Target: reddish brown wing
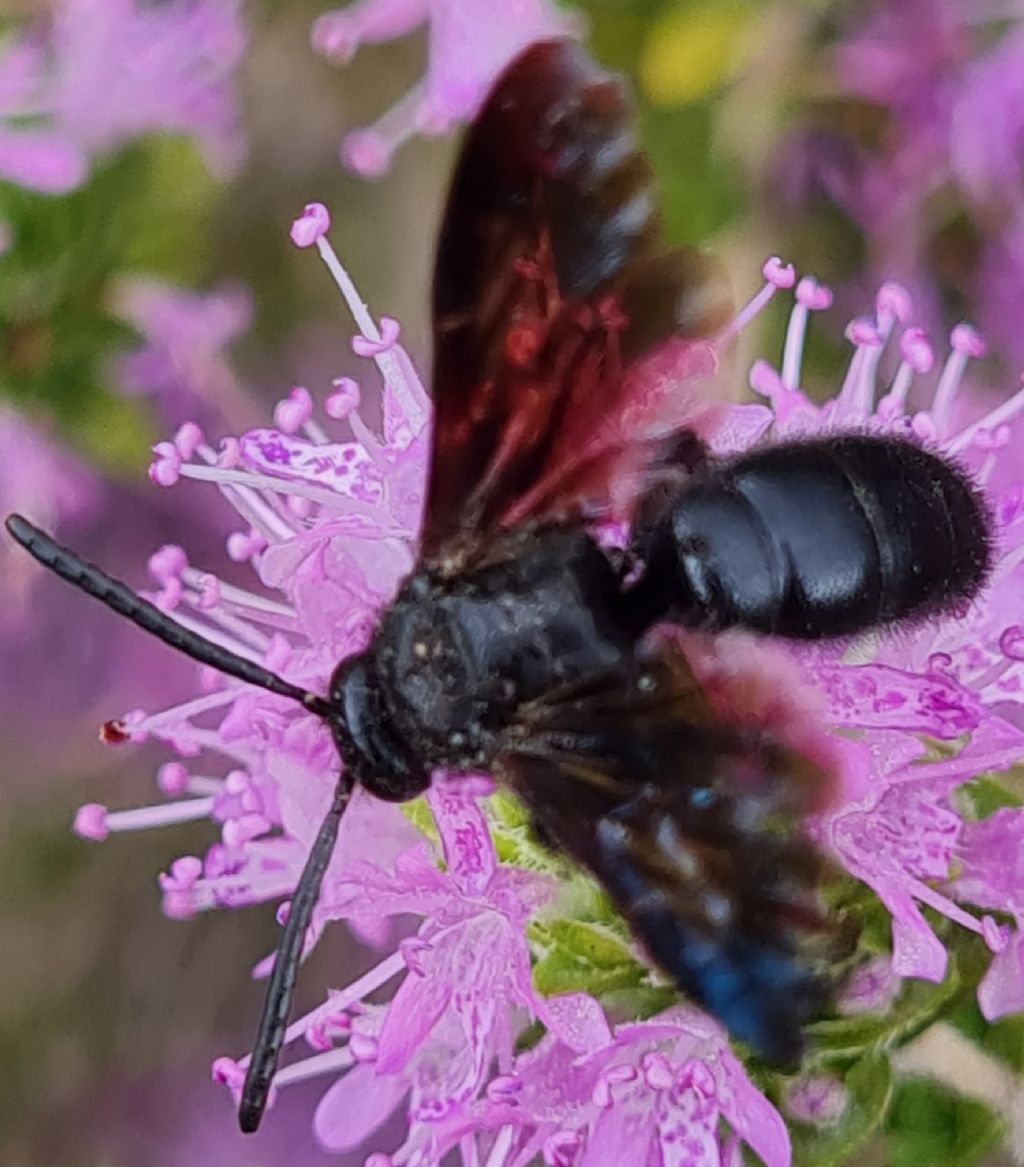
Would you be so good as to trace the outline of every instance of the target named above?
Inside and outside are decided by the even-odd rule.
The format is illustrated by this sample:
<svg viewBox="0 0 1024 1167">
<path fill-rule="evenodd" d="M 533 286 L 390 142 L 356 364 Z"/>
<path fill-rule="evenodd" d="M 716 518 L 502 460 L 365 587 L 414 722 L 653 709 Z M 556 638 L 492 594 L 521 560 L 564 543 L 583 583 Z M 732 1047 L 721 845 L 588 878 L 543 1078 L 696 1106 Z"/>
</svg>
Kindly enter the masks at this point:
<svg viewBox="0 0 1024 1167">
<path fill-rule="evenodd" d="M 661 253 L 652 176 L 635 143 L 628 100 L 620 83 L 600 70 L 578 45 L 560 41 L 534 44 L 502 76 L 468 134 L 454 179 L 439 241 L 433 294 L 435 435 L 423 544 L 428 556 L 452 536 L 572 511 L 610 477 L 609 459 L 594 452 L 614 444 L 626 415 L 632 377 L 622 375 L 632 358 L 683 329 L 703 327 L 714 302 L 708 265 L 689 253 Z M 672 368 L 699 366 L 688 351 L 671 355 Z"/>
<path fill-rule="evenodd" d="M 666 643 L 631 673 L 523 709 L 521 726 L 494 770 L 529 806 L 541 837 L 589 868 L 605 888 L 652 959 L 688 996 L 709 1010 L 736 1036 L 772 1062 L 789 1065 L 799 1057 L 802 1027 L 827 1001 L 831 988 L 826 970 L 841 953 L 842 931 L 823 915 L 817 892 L 827 866 L 801 832 L 801 820 L 827 802 L 830 780 L 816 766 L 757 729 L 741 730 L 720 720 L 678 648 Z"/>
</svg>

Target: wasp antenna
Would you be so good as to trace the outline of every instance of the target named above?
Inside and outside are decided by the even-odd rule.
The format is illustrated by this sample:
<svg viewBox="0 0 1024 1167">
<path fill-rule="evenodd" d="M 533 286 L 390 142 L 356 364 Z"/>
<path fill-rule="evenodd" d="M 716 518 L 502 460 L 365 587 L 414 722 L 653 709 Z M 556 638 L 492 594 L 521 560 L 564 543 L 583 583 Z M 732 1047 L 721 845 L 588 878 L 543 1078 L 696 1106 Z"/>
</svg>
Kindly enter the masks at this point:
<svg viewBox="0 0 1024 1167">
<path fill-rule="evenodd" d="M 63 579 L 192 659 L 243 681 L 296 701 L 319 716 L 329 716 L 331 705 L 319 696 L 286 681 L 253 661 L 234 653 L 187 629 L 122 583 L 55 541 L 20 515 L 13 514 L 6 517 L 6 528 L 12 537 L 41 564 L 54 572 Z"/>
<path fill-rule="evenodd" d="M 253 1133 L 258 1129 L 266 1107 L 270 1088 L 284 1041 L 294 995 L 305 935 L 318 899 L 325 872 L 334 849 L 340 823 L 352 793 L 352 783 L 343 778 L 339 784 L 331 807 L 321 825 L 292 898 L 275 959 L 239 1105 L 238 1118 L 241 1132 Z"/>
</svg>

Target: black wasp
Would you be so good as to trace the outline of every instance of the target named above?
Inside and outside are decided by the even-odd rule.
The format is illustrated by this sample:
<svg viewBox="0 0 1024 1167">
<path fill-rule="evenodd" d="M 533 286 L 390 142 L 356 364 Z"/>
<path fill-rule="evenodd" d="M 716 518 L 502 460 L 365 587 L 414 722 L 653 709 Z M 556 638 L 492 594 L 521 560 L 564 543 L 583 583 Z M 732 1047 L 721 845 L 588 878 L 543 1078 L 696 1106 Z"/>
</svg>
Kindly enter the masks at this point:
<svg viewBox="0 0 1024 1167">
<path fill-rule="evenodd" d="M 310 854 L 282 934 L 238 1115 L 243 1131 L 259 1126 L 288 1020 L 302 943 L 349 796 L 357 783 L 384 800 L 403 801 L 423 793 L 435 769 L 491 773 L 525 801 L 541 838 L 588 868 L 600 880 L 656 966 L 767 1060 L 791 1064 L 801 1053 L 801 1025 L 827 1002 L 830 985 L 823 957 L 834 929 L 817 900 L 825 863 L 800 833 L 799 820 L 828 798 L 828 776 L 763 732 L 717 715 L 677 640 L 650 633 L 656 623 L 706 631 L 738 627 L 786 639 L 833 638 L 952 608 L 979 590 L 990 560 L 986 509 L 964 476 L 941 458 L 895 438 L 843 435 L 765 447 L 726 461 L 710 456 L 689 419 L 628 429 L 648 373 L 715 325 L 715 280 L 707 262 L 661 246 L 651 174 L 635 142 L 624 88 L 571 43 L 553 40 L 530 47 L 500 79 L 466 138 L 441 229 L 433 291 L 435 432 L 419 561 L 384 614 L 369 649 L 338 666 L 322 698 L 200 638 L 15 515 L 6 522 L 11 535 L 45 566 L 196 660 L 291 699 L 329 724 L 343 764 L 335 797 Z M 592 518 L 626 506 L 633 538 L 625 559 L 605 553 L 591 534 Z"/>
</svg>

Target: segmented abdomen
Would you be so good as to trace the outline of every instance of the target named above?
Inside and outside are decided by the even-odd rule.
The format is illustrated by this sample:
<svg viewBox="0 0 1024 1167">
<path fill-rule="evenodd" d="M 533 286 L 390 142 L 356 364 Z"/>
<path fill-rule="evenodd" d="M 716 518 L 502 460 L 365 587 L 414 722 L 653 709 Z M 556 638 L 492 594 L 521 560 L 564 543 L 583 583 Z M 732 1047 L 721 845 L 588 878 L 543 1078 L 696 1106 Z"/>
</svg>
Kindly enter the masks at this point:
<svg viewBox="0 0 1024 1167">
<path fill-rule="evenodd" d="M 649 592 L 658 590 L 668 611 L 659 617 L 714 630 L 737 625 L 780 637 L 809 639 L 848 635 L 867 628 L 952 608 L 975 594 L 985 580 L 991 558 L 988 519 L 980 496 L 960 471 L 936 455 L 899 439 L 853 435 L 770 447 L 715 466 L 686 486 L 671 511 L 648 536 Z"/>
</svg>

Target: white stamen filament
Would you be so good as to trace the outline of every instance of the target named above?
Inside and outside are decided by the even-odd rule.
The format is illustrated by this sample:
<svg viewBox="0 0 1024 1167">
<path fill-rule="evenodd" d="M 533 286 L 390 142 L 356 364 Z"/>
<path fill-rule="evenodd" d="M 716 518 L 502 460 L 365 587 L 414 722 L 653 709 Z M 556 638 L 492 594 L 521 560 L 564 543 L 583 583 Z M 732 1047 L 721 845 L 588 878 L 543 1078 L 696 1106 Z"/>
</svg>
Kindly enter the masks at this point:
<svg viewBox="0 0 1024 1167">
<path fill-rule="evenodd" d="M 431 401 L 410 358 L 403 348 L 396 346 L 397 361 L 401 374 L 396 385 L 390 386 L 400 410 L 413 434 L 418 434 L 429 421 L 431 416 Z M 410 387 L 415 387 L 415 394 Z"/>
<path fill-rule="evenodd" d="M 333 1017 L 359 1001 L 407 968 L 401 952 L 396 952 L 344 989 L 331 995 L 326 1002 L 291 1024 L 286 1031 L 285 1042 L 290 1043 L 303 1036 L 310 1027 L 322 1019 Z M 243 1068 L 248 1066 L 251 1055 L 247 1055 L 238 1062 Z"/>
<path fill-rule="evenodd" d="M 284 515 L 273 507 L 244 481 L 231 485 L 226 484 L 229 480 L 212 480 L 217 482 L 222 493 L 241 515 L 270 542 L 287 541 L 293 537 L 297 530 Z M 198 452 L 209 467 L 216 467 L 217 454 L 210 446 L 199 446 Z M 189 474 L 188 471 L 201 469 L 193 463 L 183 463 L 180 471 L 190 477 L 201 478 L 200 474 Z"/>
<path fill-rule="evenodd" d="M 947 444 L 948 453 L 955 454 L 967 448 L 979 432 L 994 429 L 1006 423 L 1024 411 L 1024 388 L 989 413 L 963 430 Z"/>
<path fill-rule="evenodd" d="M 243 768 L 253 765 L 255 761 L 254 751 L 238 748 L 233 744 L 229 746 L 217 730 L 202 730 L 190 726 L 188 739 L 190 744 L 201 750 L 206 749 L 230 759 Z M 166 735 L 173 738 L 173 733 Z"/>
<path fill-rule="evenodd" d="M 778 289 L 771 281 L 766 281 L 758 292 L 719 333 L 712 341 L 714 346 L 718 347 L 730 340 L 746 328 L 764 309 Z"/>
<path fill-rule="evenodd" d="M 168 723 L 178 723 L 235 701 L 238 695 L 237 689 L 227 688 L 172 707 L 145 717 L 139 722 L 130 727 L 131 733 L 146 732 L 159 728 Z"/>
<path fill-rule="evenodd" d="M 106 829 L 111 832 L 139 830 L 167 826 L 209 817 L 212 812 L 215 800 L 212 796 L 170 802 L 128 810 L 108 813 L 105 820 Z"/>
<path fill-rule="evenodd" d="M 782 385 L 788 390 L 795 391 L 799 385 L 802 359 L 809 309 L 806 305 L 797 300 L 790 314 L 785 340 L 781 376 Z"/>
<path fill-rule="evenodd" d="M 195 619 L 178 608 L 173 613 L 171 618 L 184 627 L 211 641 L 221 647 L 258 664 L 263 664 L 253 653 L 253 647 L 228 633 L 226 629 Z M 214 613 L 203 613 L 212 617 Z M 236 691 L 232 696 L 238 696 Z"/>
<path fill-rule="evenodd" d="M 424 101 L 426 90 L 425 85 L 421 82 L 413 86 L 373 124 L 372 131 L 384 142 L 389 153 L 393 153 L 418 131 L 419 121 L 418 115 Z"/>
<path fill-rule="evenodd" d="M 285 542 L 294 537 L 296 530 L 285 518 L 281 508 L 273 504 L 274 500 L 261 498 L 253 491 L 246 488 L 227 486 L 217 487 L 244 520 L 264 537 L 268 543 Z"/>
<path fill-rule="evenodd" d="M 986 485 L 992 474 L 998 464 L 998 460 L 995 454 L 990 452 L 983 461 L 981 466 L 975 474 L 975 480 L 978 485 Z"/>
<path fill-rule="evenodd" d="M 357 411 L 353 411 L 348 418 L 353 434 L 363 447 L 373 463 L 380 471 L 387 470 L 388 464 L 383 448 Z"/>
<path fill-rule="evenodd" d="M 260 496 L 263 502 L 278 519 L 282 525 L 292 533 L 287 538 L 292 538 L 294 534 L 303 529 L 305 524 L 288 508 L 288 500 L 275 493 Z"/>
<path fill-rule="evenodd" d="M 292 619 L 296 618 L 297 614 L 291 606 L 225 582 L 218 577 L 217 582 L 221 599 L 239 607 Z M 186 567 L 182 573 L 182 580 L 190 587 L 201 590 L 204 578 L 208 573 L 192 567 Z"/>
<path fill-rule="evenodd" d="M 331 245 L 323 236 L 317 239 L 318 251 L 344 298 L 354 321 L 365 339 L 377 344 L 381 342 L 381 334 L 369 311 Z M 392 349 L 376 354 L 373 358 L 388 388 L 398 396 L 404 388 L 404 380 L 396 352 Z M 401 101 L 389 112 L 394 113 L 402 105 Z M 412 96 L 412 91 L 402 102 Z"/>
<path fill-rule="evenodd" d="M 499 1132 L 484 1167 L 502 1167 L 507 1161 L 508 1155 L 511 1148 L 515 1132 L 512 1124 L 506 1124 Z"/>
<path fill-rule="evenodd" d="M 180 473 L 184 476 L 219 483 L 242 484 L 273 492 L 306 498 L 336 512 L 365 517 L 382 528 L 382 535 L 401 535 L 409 533 L 394 527 L 390 517 L 377 506 L 359 501 L 324 488 L 247 471 L 183 464 Z M 295 535 L 293 530 L 288 537 Z"/>
<path fill-rule="evenodd" d="M 270 645 L 270 640 L 266 635 L 254 627 L 245 619 L 233 614 L 220 605 L 209 608 L 201 607 L 201 596 L 198 592 L 186 591 L 182 599 L 198 611 L 208 620 L 235 636 L 250 649 L 262 654 L 266 652 Z"/>
<path fill-rule="evenodd" d="M 922 903 L 930 907 L 955 923 L 978 934 L 982 934 L 982 925 L 980 921 L 962 909 L 957 905 L 919 880 L 908 878 L 908 885 L 912 895 Z"/>
<path fill-rule="evenodd" d="M 544 1140 L 542 1136 L 538 1133 L 524 1146 L 512 1161 L 509 1167 L 527 1167 L 536 1162 L 542 1151 Z"/>
<path fill-rule="evenodd" d="M 186 783 L 186 790 L 193 794 L 207 796 L 220 794 L 224 788 L 224 783 L 222 779 L 204 776 L 190 775 Z"/>
<path fill-rule="evenodd" d="M 931 413 L 939 433 L 944 432 L 947 421 L 969 359 L 969 355 L 954 348 L 950 351 L 940 377 L 933 400 Z"/>
<path fill-rule="evenodd" d="M 894 786 L 928 786 L 944 780 L 957 781 L 958 785 L 962 783 L 963 759 L 958 756 L 936 762 L 905 765 L 890 776 L 890 783 Z M 1020 762 L 1019 746 L 997 751 L 971 759 L 972 771 L 978 774 L 1003 772 Z"/>
<path fill-rule="evenodd" d="M 867 354 L 867 345 L 858 345 L 849 363 L 848 370 L 839 394 L 835 400 L 840 416 L 848 416 L 857 401 L 861 400 L 863 396 L 859 384 Z"/>
<path fill-rule="evenodd" d="M 326 433 L 316 420 L 311 419 L 303 423 L 303 430 L 307 436 L 314 444 L 321 445 L 325 445 L 329 444 L 329 439 Z"/>
<path fill-rule="evenodd" d="M 894 405 L 898 406 L 900 410 L 904 409 L 910 389 L 912 385 L 915 373 L 911 365 L 906 361 L 902 361 L 893 380 L 892 386 L 887 396 L 891 399 Z"/>
<path fill-rule="evenodd" d="M 884 349 L 887 333 L 882 333 L 882 344 L 864 346 L 863 366 L 853 387 L 850 403 L 855 413 L 865 417 L 870 416 L 873 411 L 876 392 L 876 372 Z"/>
<path fill-rule="evenodd" d="M 968 683 L 969 687 L 978 692 L 983 692 L 1010 671 L 1019 667 L 1021 662 L 1009 659 L 1004 659 L 995 663 L 982 673 L 970 679 Z"/>
</svg>

